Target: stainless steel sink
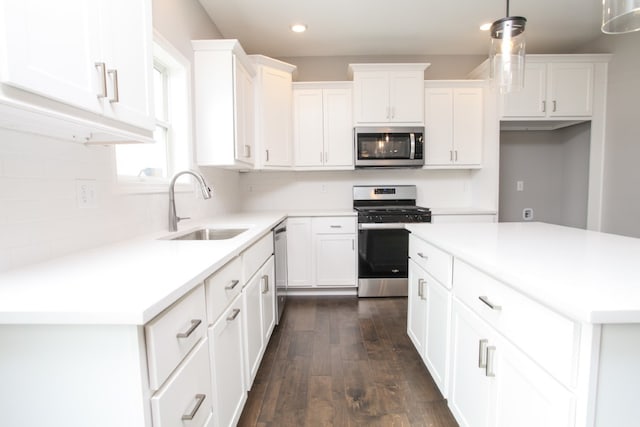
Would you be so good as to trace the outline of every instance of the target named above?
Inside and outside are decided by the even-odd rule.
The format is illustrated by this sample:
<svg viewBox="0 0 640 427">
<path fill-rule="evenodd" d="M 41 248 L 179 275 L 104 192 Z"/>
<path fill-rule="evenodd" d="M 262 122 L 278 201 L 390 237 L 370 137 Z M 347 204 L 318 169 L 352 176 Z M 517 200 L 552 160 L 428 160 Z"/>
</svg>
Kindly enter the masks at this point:
<svg viewBox="0 0 640 427">
<path fill-rule="evenodd" d="M 248 230 L 248 228 L 202 228 L 190 232 L 186 234 L 171 238 L 170 240 L 224 240 L 232 238 Z"/>
</svg>

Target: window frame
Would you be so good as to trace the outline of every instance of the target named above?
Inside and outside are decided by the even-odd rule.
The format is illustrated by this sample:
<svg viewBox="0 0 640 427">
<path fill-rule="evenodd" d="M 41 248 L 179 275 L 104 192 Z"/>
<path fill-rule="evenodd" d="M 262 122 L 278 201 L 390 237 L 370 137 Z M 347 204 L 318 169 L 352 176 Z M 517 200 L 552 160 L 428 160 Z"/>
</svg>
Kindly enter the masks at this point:
<svg viewBox="0 0 640 427">
<path fill-rule="evenodd" d="M 192 105 L 192 81 L 191 62 L 158 32 L 154 29 L 153 40 L 153 59 L 154 69 L 158 66 L 167 71 L 163 83 L 167 97 L 165 104 L 166 120 L 161 120 L 154 117 L 157 125 L 166 129 L 167 143 L 167 176 L 163 178 L 122 176 L 118 175 L 117 168 L 117 160 L 114 147 L 114 173 L 117 184 L 117 192 L 131 194 L 162 193 L 168 193 L 169 185 L 172 178 L 179 171 L 193 168 L 194 164 L 193 154 Z M 176 183 L 175 192 L 195 192 L 194 184 L 186 181 Z M 180 106 L 172 110 L 182 112 L 173 115 L 168 103 Z"/>
</svg>

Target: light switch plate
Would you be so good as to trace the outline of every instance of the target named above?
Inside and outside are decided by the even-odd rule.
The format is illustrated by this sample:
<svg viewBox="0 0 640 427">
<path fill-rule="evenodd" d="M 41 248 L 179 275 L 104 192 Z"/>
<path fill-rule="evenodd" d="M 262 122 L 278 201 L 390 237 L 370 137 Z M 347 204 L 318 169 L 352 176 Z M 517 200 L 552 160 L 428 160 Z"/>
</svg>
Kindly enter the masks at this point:
<svg viewBox="0 0 640 427">
<path fill-rule="evenodd" d="M 96 182 L 93 180 L 76 180 L 76 187 L 77 203 L 79 208 L 96 208 L 97 193 L 96 186 Z"/>
</svg>

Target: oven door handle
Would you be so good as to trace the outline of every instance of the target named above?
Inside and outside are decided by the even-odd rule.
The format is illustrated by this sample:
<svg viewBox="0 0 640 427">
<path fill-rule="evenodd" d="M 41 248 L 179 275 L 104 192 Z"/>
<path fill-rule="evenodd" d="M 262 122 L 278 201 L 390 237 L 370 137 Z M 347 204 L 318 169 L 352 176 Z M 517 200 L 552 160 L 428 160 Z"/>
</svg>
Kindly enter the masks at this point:
<svg viewBox="0 0 640 427">
<path fill-rule="evenodd" d="M 415 135 L 414 133 L 410 133 L 410 157 L 408 157 L 412 160 L 415 159 L 416 150 Z"/>
<path fill-rule="evenodd" d="M 358 230 L 367 230 L 388 229 L 405 229 L 405 223 L 358 223 Z"/>
</svg>

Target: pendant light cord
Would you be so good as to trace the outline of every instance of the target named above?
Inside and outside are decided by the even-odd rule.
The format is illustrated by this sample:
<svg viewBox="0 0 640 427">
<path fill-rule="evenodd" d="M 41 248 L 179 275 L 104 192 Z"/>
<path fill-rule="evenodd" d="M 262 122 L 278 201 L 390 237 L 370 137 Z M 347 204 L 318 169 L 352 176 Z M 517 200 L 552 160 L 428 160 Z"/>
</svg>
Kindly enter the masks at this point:
<svg viewBox="0 0 640 427">
<path fill-rule="evenodd" d="M 506 0 L 506 17 L 507 17 L 511 16 L 509 14 L 509 0 Z"/>
</svg>

